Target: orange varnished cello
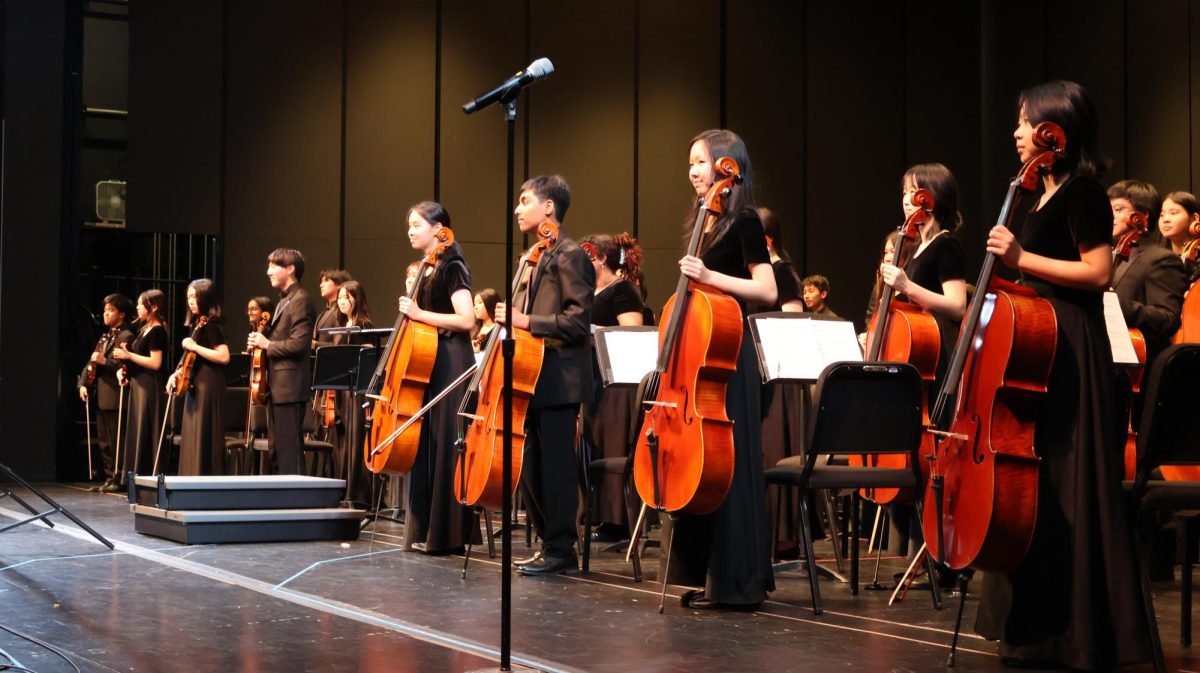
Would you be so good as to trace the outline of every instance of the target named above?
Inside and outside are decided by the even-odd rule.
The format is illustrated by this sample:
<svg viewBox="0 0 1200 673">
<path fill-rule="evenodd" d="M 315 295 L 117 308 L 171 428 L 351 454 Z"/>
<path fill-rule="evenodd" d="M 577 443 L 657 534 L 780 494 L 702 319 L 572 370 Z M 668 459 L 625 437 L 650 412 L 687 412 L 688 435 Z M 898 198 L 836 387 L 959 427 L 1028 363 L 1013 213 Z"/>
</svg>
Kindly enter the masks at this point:
<svg viewBox="0 0 1200 673">
<path fill-rule="evenodd" d="M 1181 315 L 1181 325 L 1172 339 L 1173 344 L 1200 342 L 1200 281 L 1193 282 L 1185 295 Z M 1181 256 L 1189 273 L 1200 261 L 1200 224 L 1192 224 L 1188 231 L 1195 237 L 1185 245 Z"/>
<path fill-rule="evenodd" d="M 515 346 L 512 362 L 512 448 L 511 453 L 512 487 L 515 491 L 520 479 L 525 435 L 525 416 L 539 377 L 544 356 L 544 341 L 525 329 L 505 325 L 492 330 L 483 352 L 483 358 L 472 379 L 460 405 L 459 417 L 469 422 L 459 441 L 459 459 L 456 464 L 454 480 L 455 496 L 462 505 L 493 510 L 500 510 L 503 504 L 504 364 L 501 348 L 502 330 L 511 330 Z M 531 286 L 537 265 L 543 254 L 554 246 L 558 237 L 558 225 L 545 220 L 537 229 L 539 239 L 526 254 L 513 279 L 510 298 L 517 294 L 523 276 L 528 273 Z M 527 287 L 525 298 L 529 299 L 532 288 Z M 473 403 L 475 407 L 473 414 L 469 410 Z"/>
<path fill-rule="evenodd" d="M 996 254 L 986 254 L 972 300 L 932 414 L 938 448 L 931 461 L 931 488 L 927 488 L 922 527 L 932 555 L 952 569 L 974 568 L 1000 572 L 1012 570 L 1024 559 L 1035 530 L 1038 490 L 1039 459 L 1034 450 L 1034 423 L 1053 363 L 1057 340 L 1057 320 L 1051 303 L 1032 290 L 995 277 Z M 1049 122 L 1037 125 L 1033 139 L 1040 152 L 1028 161 L 1010 184 L 999 219 L 1001 226 L 1010 227 L 1019 198 L 1035 191 L 1042 176 L 1047 175 L 1067 144 L 1060 127 Z"/>
<path fill-rule="evenodd" d="M 933 316 L 914 303 L 901 301 L 895 298 L 896 293 L 885 284 L 878 309 L 868 325 L 866 357 L 868 361 L 908 362 L 918 369 L 926 388 L 935 380 L 941 345 L 941 337 L 937 323 Z M 928 190 L 916 189 L 911 198 L 911 203 L 916 209 L 899 228 L 894 256 L 894 265 L 903 269 L 915 254 L 919 236 L 919 228 L 931 218 L 935 200 Z M 862 496 L 882 505 L 891 503 L 899 498 L 911 501 L 912 491 L 895 488 L 861 489 Z M 865 457 L 868 465 L 897 469 L 910 469 L 909 456 L 898 454 L 877 454 Z M 925 433 L 920 451 L 921 456 L 932 455 L 935 447 L 933 436 Z M 862 466 L 864 457 L 853 455 L 848 458 L 851 466 Z M 929 425 L 927 402 L 923 407 L 923 423 Z M 927 461 L 922 461 L 922 470 L 927 471 Z"/>
<path fill-rule="evenodd" d="M 1147 350 L 1144 336 L 1139 328 L 1129 327 L 1128 331 L 1139 366 L 1129 370 L 1131 387 L 1130 408 L 1122 411 L 1127 418 L 1127 434 L 1124 451 L 1125 479 L 1134 480 L 1136 469 L 1136 431 L 1132 419 L 1133 405 L 1138 398 L 1147 360 Z M 1129 216 L 1128 223 L 1130 230 L 1119 239 L 1113 250 L 1113 258 L 1114 268 L 1118 260 L 1128 260 L 1134 244 L 1138 243 L 1147 230 L 1148 219 L 1145 213 L 1135 211 Z"/>
<path fill-rule="evenodd" d="M 437 354 L 438 336 L 437 327 L 411 319 L 401 312 L 374 374 L 369 389 L 374 400 L 369 441 L 364 457 L 367 468 L 372 472 L 408 473 L 414 464 L 419 446 L 422 422 L 420 418 L 408 425 L 403 433 L 394 433 L 421 408 Z M 449 227 L 442 226 L 435 234 L 437 243 L 422 260 L 414 283 L 407 296 L 410 300 L 418 295 L 427 277 L 427 269 L 436 265 L 440 257 L 454 242 L 454 236 Z"/>
<path fill-rule="evenodd" d="M 640 400 L 645 412 L 633 459 L 634 482 L 639 495 L 646 504 L 662 512 L 712 513 L 725 499 L 732 481 L 734 466 L 733 428 L 725 409 L 726 384 L 737 364 L 743 333 L 741 310 L 737 301 L 723 292 L 690 279 L 681 273 L 675 293 L 662 310 L 667 319 L 659 323 L 659 355 L 656 367 L 642 382 Z M 713 164 L 717 179 L 702 200 L 686 252 L 689 256 L 700 256 L 702 238 L 724 211 L 724 200 L 741 177 L 737 162 L 724 156 Z"/>
</svg>

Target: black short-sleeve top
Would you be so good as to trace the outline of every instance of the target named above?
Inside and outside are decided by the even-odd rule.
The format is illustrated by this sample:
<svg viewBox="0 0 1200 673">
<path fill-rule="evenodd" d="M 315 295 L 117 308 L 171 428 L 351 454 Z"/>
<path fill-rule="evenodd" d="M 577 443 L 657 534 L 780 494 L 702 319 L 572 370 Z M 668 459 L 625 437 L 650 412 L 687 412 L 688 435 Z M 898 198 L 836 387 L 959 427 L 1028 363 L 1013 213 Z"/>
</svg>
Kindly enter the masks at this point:
<svg viewBox="0 0 1200 673">
<path fill-rule="evenodd" d="M 965 253 L 960 242 L 952 233 L 947 232 L 934 237 L 921 253 L 909 261 L 905 268 L 905 272 L 911 281 L 925 289 L 938 294 L 943 294 L 942 284 L 948 281 L 965 279 Z"/>
<path fill-rule="evenodd" d="M 749 267 L 754 264 L 770 264 L 770 259 L 762 223 L 755 211 L 745 211 L 737 217 L 731 226 L 720 239 L 706 246 L 700 257 L 707 268 L 729 276 L 745 279 L 752 278 Z M 746 311 L 746 302 L 737 297 L 744 314 Z"/>
<path fill-rule="evenodd" d="M 132 352 L 142 356 L 149 356 L 154 351 L 161 351 L 165 353 L 168 343 L 168 338 L 165 328 L 161 325 L 157 325 L 144 332 L 139 329 L 129 349 Z M 126 361 L 129 374 L 133 376 L 146 372 L 161 373 L 166 364 L 164 355 L 163 365 L 158 371 L 149 370 L 135 363 L 131 360 Z"/>
<path fill-rule="evenodd" d="M 1090 247 L 1109 244 L 1111 240 L 1112 214 L 1105 188 L 1093 178 L 1082 176 L 1073 176 L 1066 181 L 1040 209 L 1030 212 L 1023 228 L 1017 235 L 1022 248 L 1032 253 L 1059 260 L 1080 261 L 1079 246 Z M 1066 287 L 1029 274 L 1022 274 L 1022 283 L 1034 289 L 1043 297 L 1060 299 L 1098 310 L 1102 303 L 1102 293 Z"/>
<path fill-rule="evenodd" d="M 592 324 L 599 326 L 615 326 L 619 324 L 618 316 L 629 312 L 642 314 L 644 305 L 641 297 L 641 293 L 633 283 L 626 279 L 619 279 L 596 293 L 592 306 L 591 314 Z"/>
<path fill-rule="evenodd" d="M 223 321 L 218 318 L 210 318 L 203 327 L 195 331 L 194 339 L 198 345 L 211 349 L 227 344 L 224 332 Z M 204 369 L 213 369 L 219 372 L 224 370 L 224 366 L 197 355 L 195 361 L 193 379 Z"/>
<path fill-rule="evenodd" d="M 470 272 L 456 245 L 444 254 L 432 273 L 425 278 L 419 293 L 417 302 L 420 307 L 436 313 L 451 314 L 455 312 L 451 299 L 452 294 L 461 289 L 472 291 L 471 276 Z M 439 335 L 450 336 L 454 334 L 470 335 L 466 332 L 455 333 L 449 330 L 439 329 Z"/>
</svg>

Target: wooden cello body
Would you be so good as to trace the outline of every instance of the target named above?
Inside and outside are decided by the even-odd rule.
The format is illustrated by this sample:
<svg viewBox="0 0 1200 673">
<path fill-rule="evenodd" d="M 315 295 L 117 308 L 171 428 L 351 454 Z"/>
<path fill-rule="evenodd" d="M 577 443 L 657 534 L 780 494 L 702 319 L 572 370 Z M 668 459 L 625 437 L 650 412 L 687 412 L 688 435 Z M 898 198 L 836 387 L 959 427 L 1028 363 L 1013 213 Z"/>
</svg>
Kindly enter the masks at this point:
<svg viewBox="0 0 1200 673">
<path fill-rule="evenodd" d="M 1181 324 L 1172 340 L 1172 344 L 1191 343 L 1200 342 L 1200 281 L 1194 281 L 1186 293 L 1181 312 Z M 1182 255 L 1185 265 L 1189 273 L 1200 260 L 1200 238 L 1189 241 L 1185 246 Z M 1189 229 L 1191 235 L 1200 237 L 1200 225 L 1193 224 Z"/>
<path fill-rule="evenodd" d="M 403 432 L 393 438 L 393 432 L 415 415 L 422 406 L 437 355 L 438 333 L 436 327 L 410 319 L 404 314 L 400 314 L 373 379 L 383 378 L 373 405 L 369 446 L 364 449 L 364 461 L 371 472 L 408 473 L 414 464 L 419 446 L 423 420 L 419 418 Z M 453 231 L 443 226 L 436 234 L 438 245 L 422 260 L 416 281 L 408 294 L 410 299 L 417 296 L 425 280 L 427 268 L 436 265 L 438 257 L 454 243 Z"/>
<path fill-rule="evenodd" d="M 504 434 L 504 359 L 501 350 L 501 330 L 511 330 L 515 348 L 512 360 L 512 487 L 515 491 L 520 480 L 525 434 L 525 417 L 539 377 L 544 356 L 544 341 L 527 330 L 507 325 L 491 330 L 482 361 L 463 399 L 459 414 L 470 421 L 460 440 L 460 458 L 455 467 L 454 484 L 456 498 L 464 505 L 494 510 L 500 510 L 503 504 Z M 558 236 L 558 226 L 545 221 L 538 229 L 539 240 L 526 256 L 513 281 L 510 297 L 516 295 L 522 275 L 527 271 L 532 275 L 542 255 L 554 245 Z M 476 405 L 473 413 L 467 411 L 473 401 Z"/>
<path fill-rule="evenodd" d="M 1040 461 L 1034 449 L 1034 424 L 1052 367 L 1057 343 L 1057 322 L 1052 305 L 1033 290 L 993 276 L 997 257 L 990 252 L 985 258 L 977 287 L 932 415 L 936 428 L 937 448 L 932 465 L 931 488 L 926 490 L 922 527 L 932 555 L 954 570 L 970 567 L 997 572 L 1011 571 L 1024 559 L 1035 531 Z M 1035 130 L 1035 141 L 1043 151 L 1026 163 L 1010 185 L 998 223 L 1009 227 L 1018 198 L 1035 190 L 1041 175 L 1047 174 L 1066 142 L 1060 127 L 1044 122 Z"/>
<path fill-rule="evenodd" d="M 662 315 L 670 317 L 658 326 L 660 353 L 656 368 L 643 382 L 640 393 L 644 416 L 633 458 L 634 485 L 643 502 L 661 511 L 703 514 L 714 511 L 724 500 L 732 482 L 734 466 L 733 424 L 725 412 L 726 383 L 737 366 L 743 333 L 742 316 L 738 301 L 720 291 L 693 281 L 681 274 L 675 294 L 668 300 Z M 726 156 L 714 165 L 719 177 L 703 199 L 687 252 L 697 257 L 705 230 L 723 211 L 723 200 L 741 176 L 738 165 Z"/>
<path fill-rule="evenodd" d="M 871 361 L 906 362 L 913 365 L 921 375 L 927 398 L 928 388 L 934 383 L 941 349 L 941 336 L 936 320 L 918 305 L 896 299 L 893 291 L 885 284 L 879 307 L 869 323 L 867 333 L 867 359 Z M 935 202 L 930 192 L 919 188 L 912 196 L 912 204 L 917 208 L 900 227 L 894 258 L 897 267 L 903 268 L 913 257 L 912 251 L 919 233 L 918 227 L 929 219 Z M 852 466 L 867 466 L 897 469 L 910 469 L 909 456 L 898 454 L 875 454 L 867 456 L 850 455 L 849 462 Z M 861 489 L 861 495 L 881 505 L 897 501 L 912 502 L 913 494 L 909 490 L 894 488 Z M 919 455 L 923 457 L 934 454 L 935 444 L 933 436 L 925 433 Z M 929 410 L 927 400 L 922 400 L 923 425 L 929 425 Z M 928 474 L 928 462 L 922 459 L 921 466 L 923 476 Z"/>
</svg>

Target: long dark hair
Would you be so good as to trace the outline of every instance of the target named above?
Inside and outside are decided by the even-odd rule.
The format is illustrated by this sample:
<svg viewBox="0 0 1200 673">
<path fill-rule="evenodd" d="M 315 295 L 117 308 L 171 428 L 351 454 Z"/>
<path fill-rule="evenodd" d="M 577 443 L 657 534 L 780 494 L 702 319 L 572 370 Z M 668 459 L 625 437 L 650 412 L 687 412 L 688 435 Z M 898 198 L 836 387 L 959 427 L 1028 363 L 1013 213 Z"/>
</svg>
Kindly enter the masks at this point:
<svg viewBox="0 0 1200 673">
<path fill-rule="evenodd" d="M 952 232 L 956 231 L 962 226 L 962 216 L 958 209 L 958 188 L 955 178 L 947 167 L 939 163 L 916 164 L 907 170 L 902 179 L 902 190 L 911 182 L 918 188 L 929 190 L 934 199 L 933 215 L 941 228 Z"/>
<path fill-rule="evenodd" d="M 152 289 L 142 292 L 138 297 L 137 302 L 142 303 L 150 315 L 157 319 L 166 329 L 166 300 L 165 295 L 160 289 Z M 139 325 L 139 328 L 144 326 L 144 323 Z"/>
<path fill-rule="evenodd" d="M 1032 126 L 1047 121 L 1058 124 L 1066 135 L 1066 149 L 1063 158 L 1054 163 L 1054 175 L 1078 174 L 1099 179 L 1107 170 L 1111 162 L 1098 148 L 1098 115 L 1093 100 L 1082 86 L 1074 82 L 1060 80 L 1039 85 L 1021 92 L 1018 103 L 1018 115 L 1022 110 Z"/>
<path fill-rule="evenodd" d="M 210 279 L 200 278 L 189 283 L 188 288 L 195 291 L 199 315 L 207 316 L 210 321 L 220 319 L 222 315 L 222 310 L 214 282 Z M 194 324 L 198 317 L 189 310 L 186 313 L 184 325 L 190 327 Z"/>
<path fill-rule="evenodd" d="M 484 288 L 477 293 L 484 307 L 486 313 L 491 320 L 495 321 L 495 309 L 500 299 L 498 292 L 492 288 Z"/>
<path fill-rule="evenodd" d="M 688 144 L 689 151 L 696 142 L 704 142 L 708 149 L 715 170 L 715 165 L 722 157 L 729 157 L 737 163 L 742 177 L 742 182 L 733 186 L 730 196 L 725 200 L 724 212 L 714 225 L 712 231 L 705 237 L 702 251 L 710 248 L 722 238 L 739 216 L 747 212 L 756 212 L 756 205 L 753 192 L 753 181 L 751 164 L 744 141 L 734 132 L 723 129 L 711 129 L 696 135 Z M 700 205 L 700 198 L 697 196 L 685 225 L 685 239 L 690 235 L 695 223 Z"/>
<path fill-rule="evenodd" d="M 348 280 L 339 287 L 339 293 L 345 291 L 352 300 L 352 313 L 354 314 L 356 327 L 367 329 L 374 326 L 369 309 L 365 289 L 360 282 L 353 280 Z M 339 307 L 336 316 L 337 326 L 346 326 L 349 321 L 349 317 L 342 313 Z"/>
<path fill-rule="evenodd" d="M 758 207 L 757 211 L 763 227 L 764 233 L 767 238 L 769 251 L 773 251 L 777 255 L 786 262 L 791 263 L 790 257 L 784 248 L 783 235 L 777 216 L 771 209 L 764 207 Z"/>
</svg>

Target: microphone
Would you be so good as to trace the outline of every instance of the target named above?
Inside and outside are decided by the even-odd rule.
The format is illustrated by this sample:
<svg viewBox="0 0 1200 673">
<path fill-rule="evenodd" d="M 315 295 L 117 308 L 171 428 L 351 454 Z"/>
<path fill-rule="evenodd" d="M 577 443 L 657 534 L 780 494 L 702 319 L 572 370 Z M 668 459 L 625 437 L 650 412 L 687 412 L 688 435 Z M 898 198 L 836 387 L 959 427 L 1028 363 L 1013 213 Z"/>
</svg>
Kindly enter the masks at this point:
<svg viewBox="0 0 1200 673">
<path fill-rule="evenodd" d="M 463 110 L 468 115 L 487 107 L 493 103 L 509 98 L 534 82 L 554 72 L 554 66 L 548 58 L 539 58 L 530 64 L 525 70 L 517 72 L 507 80 L 495 88 L 477 97 L 463 105 Z"/>
</svg>

